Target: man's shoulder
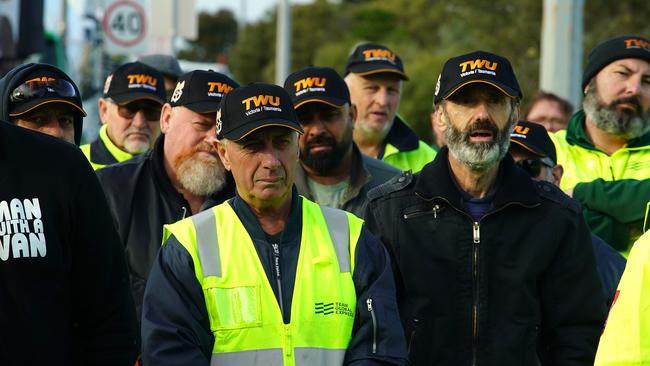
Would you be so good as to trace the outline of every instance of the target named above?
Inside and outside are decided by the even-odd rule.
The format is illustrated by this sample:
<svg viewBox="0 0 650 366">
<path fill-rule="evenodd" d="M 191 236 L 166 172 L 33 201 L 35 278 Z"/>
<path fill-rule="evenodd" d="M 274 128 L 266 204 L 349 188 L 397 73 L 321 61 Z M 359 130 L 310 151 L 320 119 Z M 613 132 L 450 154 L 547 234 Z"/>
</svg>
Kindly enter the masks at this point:
<svg viewBox="0 0 650 366">
<path fill-rule="evenodd" d="M 574 214 L 581 214 L 581 207 L 579 202 L 566 195 L 560 188 L 551 183 L 543 181 L 533 181 L 534 185 L 543 203 L 550 204 L 569 211 Z"/>
<path fill-rule="evenodd" d="M 119 182 L 126 180 L 130 180 L 140 177 L 140 173 L 150 162 L 149 155 L 150 157 L 150 152 L 136 156 L 131 159 L 118 163 L 106 166 L 96 170 L 96 173 L 101 182 L 110 182 L 114 181 Z"/>
<path fill-rule="evenodd" d="M 372 189 L 368 193 L 368 202 L 377 202 L 381 200 L 391 200 L 397 198 L 406 196 L 411 194 L 419 174 L 414 174 L 410 171 L 406 171 L 393 177 L 386 182 Z"/>
<path fill-rule="evenodd" d="M 364 155 L 363 154 L 362 159 L 363 163 L 373 177 L 377 177 L 380 179 L 384 178 L 383 180 L 385 181 L 401 173 L 401 170 L 383 161 Z"/>
</svg>

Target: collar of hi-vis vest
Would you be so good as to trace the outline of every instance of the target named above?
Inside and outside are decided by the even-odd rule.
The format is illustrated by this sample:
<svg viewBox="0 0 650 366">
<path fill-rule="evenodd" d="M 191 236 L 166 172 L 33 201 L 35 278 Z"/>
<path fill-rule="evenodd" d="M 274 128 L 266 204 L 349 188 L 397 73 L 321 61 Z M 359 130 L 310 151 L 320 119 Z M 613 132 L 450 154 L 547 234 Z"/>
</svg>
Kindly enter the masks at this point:
<svg viewBox="0 0 650 366">
<path fill-rule="evenodd" d="M 236 196 L 228 201 L 231 206 L 244 226 L 246 230 L 253 240 L 268 241 L 268 234 L 264 232 L 259 222 L 249 206 L 241 197 L 237 191 Z M 300 238 L 302 231 L 302 198 L 299 194 L 295 186 L 292 186 L 292 193 L 291 210 L 286 224 L 281 236 L 280 247 L 285 243 L 289 243 Z"/>
<path fill-rule="evenodd" d="M 583 110 L 578 110 L 571 118 L 567 127 L 566 138 L 567 142 L 591 150 L 599 151 L 593 144 L 586 133 L 584 125 L 586 122 L 585 114 Z M 640 137 L 629 141 L 625 148 L 636 148 L 650 145 L 650 132 L 649 132 Z"/>
<path fill-rule="evenodd" d="M 388 156 L 395 152 L 390 152 L 386 154 L 387 145 L 391 145 L 398 150 L 397 152 L 403 152 L 415 150 L 419 147 L 419 139 L 417 135 L 406 123 L 399 115 L 396 115 L 394 119 L 393 124 L 389 132 L 384 141 L 384 143 L 377 157 L 379 160 L 383 159 L 384 155 Z"/>
<path fill-rule="evenodd" d="M 121 162 L 132 158 L 134 156 L 122 150 L 113 143 L 107 133 L 107 125 L 103 124 L 99 131 L 99 137 L 104 144 L 111 155 L 119 162 Z"/>
</svg>

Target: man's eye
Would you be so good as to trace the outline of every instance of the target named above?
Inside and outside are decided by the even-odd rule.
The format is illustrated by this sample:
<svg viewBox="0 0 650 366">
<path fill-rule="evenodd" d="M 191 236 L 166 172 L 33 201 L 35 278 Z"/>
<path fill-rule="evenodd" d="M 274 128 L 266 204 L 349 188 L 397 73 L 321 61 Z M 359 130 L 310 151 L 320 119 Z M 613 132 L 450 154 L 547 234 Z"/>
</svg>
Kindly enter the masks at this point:
<svg viewBox="0 0 650 366">
<path fill-rule="evenodd" d="M 46 118 L 42 116 L 31 116 L 24 118 L 28 121 L 34 124 L 44 124 L 46 121 L 47 123 L 47 118 Z"/>
<path fill-rule="evenodd" d="M 59 123 L 60 125 L 65 127 L 73 125 L 74 121 L 74 118 L 71 116 L 62 116 L 60 117 L 59 118 Z"/>
</svg>

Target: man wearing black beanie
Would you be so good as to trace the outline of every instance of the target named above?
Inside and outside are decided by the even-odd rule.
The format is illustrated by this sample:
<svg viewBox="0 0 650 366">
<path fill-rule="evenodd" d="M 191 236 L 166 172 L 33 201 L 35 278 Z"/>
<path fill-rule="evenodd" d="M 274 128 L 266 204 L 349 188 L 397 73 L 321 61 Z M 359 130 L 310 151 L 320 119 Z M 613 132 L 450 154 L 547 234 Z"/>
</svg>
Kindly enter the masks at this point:
<svg viewBox="0 0 650 366">
<path fill-rule="evenodd" d="M 582 108 L 572 116 L 567 129 L 550 135 L 557 149 L 558 164 L 564 165 L 565 173 L 560 187 L 583 204 L 585 217 L 593 231 L 625 255 L 629 252 L 629 246 L 641 234 L 645 204 L 650 196 L 650 138 L 650 39 L 641 36 L 623 35 L 605 41 L 591 51 L 584 71 L 582 84 L 585 95 Z"/>
</svg>

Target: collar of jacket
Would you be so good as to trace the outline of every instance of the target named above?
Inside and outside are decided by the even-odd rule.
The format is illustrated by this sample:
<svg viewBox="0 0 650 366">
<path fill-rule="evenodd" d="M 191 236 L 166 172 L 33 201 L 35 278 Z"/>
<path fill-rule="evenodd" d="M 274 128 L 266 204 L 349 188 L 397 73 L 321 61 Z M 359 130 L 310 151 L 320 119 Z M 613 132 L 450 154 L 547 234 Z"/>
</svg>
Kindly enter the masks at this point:
<svg viewBox="0 0 650 366">
<path fill-rule="evenodd" d="M 423 168 L 415 184 L 414 190 L 416 194 L 425 200 L 431 200 L 442 197 L 459 210 L 465 211 L 462 195 L 452 180 L 452 173 L 449 168 L 448 157 L 449 150 L 446 146 L 441 148 L 434 160 Z M 539 204 L 541 199 L 532 179 L 522 170 L 517 167 L 510 155 L 506 154 L 499 165 L 499 176 L 496 180 L 501 183 L 496 192 L 489 212 L 511 203 L 519 203 L 527 206 Z"/>
<path fill-rule="evenodd" d="M 263 230 L 259 222 L 249 206 L 237 193 L 233 198 L 228 201 L 231 206 L 239 218 L 252 239 L 267 242 L 268 235 Z M 296 240 L 300 240 L 302 224 L 302 199 L 294 185 L 292 188 L 292 197 L 290 213 L 286 224 L 282 234 L 282 239 L 280 245 Z"/>
<path fill-rule="evenodd" d="M 579 110 L 572 116 L 567 127 L 566 138 L 567 142 L 591 150 L 599 151 L 593 144 L 587 135 L 584 128 L 586 121 L 584 110 Z M 641 147 L 650 145 L 650 132 L 647 133 L 638 138 L 629 141 L 626 147 L 631 148 Z"/>
<path fill-rule="evenodd" d="M 400 152 L 415 150 L 419 147 L 419 139 L 417 135 L 406 123 L 399 115 L 396 115 L 393 121 L 393 124 L 389 132 L 384 141 L 382 148 L 378 155 L 378 159 L 383 159 L 387 145 L 392 145 Z"/>
<path fill-rule="evenodd" d="M 362 154 L 354 142 L 352 144 L 352 158 L 350 176 L 350 184 L 346 188 L 344 200 L 343 204 L 347 203 L 358 195 L 363 186 L 369 182 L 372 176 L 364 164 Z M 307 181 L 308 177 L 301 163 L 296 172 L 295 185 L 301 194 L 311 200 L 314 200 Z"/>
<path fill-rule="evenodd" d="M 122 162 L 130 159 L 134 156 L 122 150 L 114 144 L 110 138 L 107 133 L 107 125 L 103 124 L 100 128 L 99 133 L 99 139 L 104 145 L 110 154 L 114 157 L 117 162 Z"/>
</svg>

